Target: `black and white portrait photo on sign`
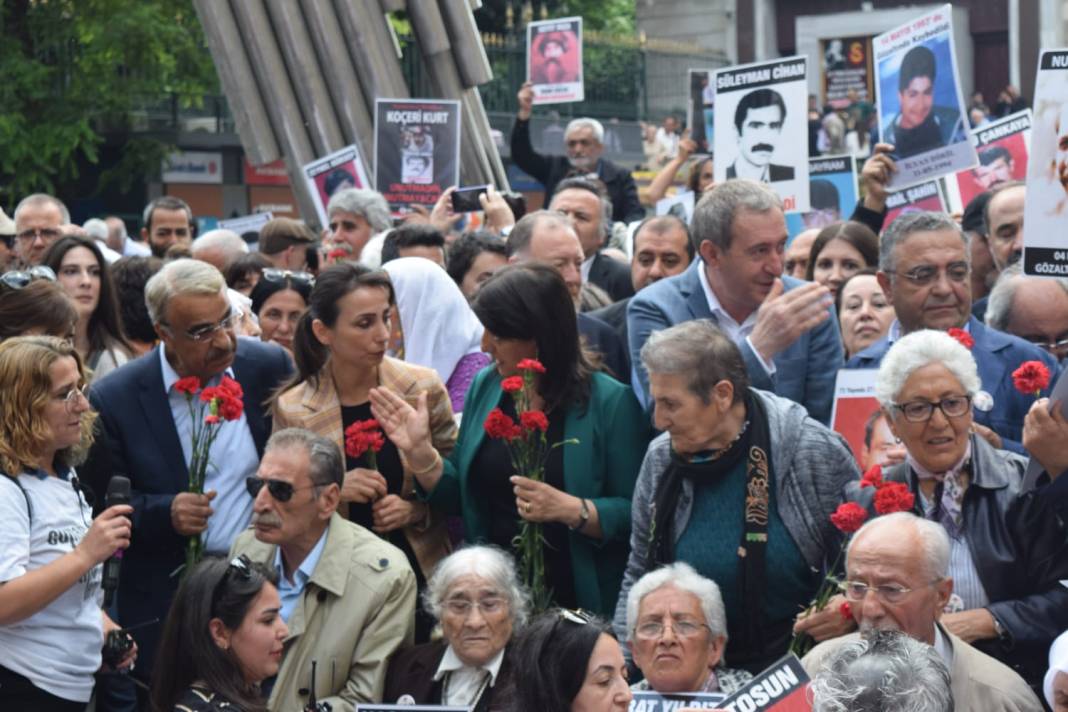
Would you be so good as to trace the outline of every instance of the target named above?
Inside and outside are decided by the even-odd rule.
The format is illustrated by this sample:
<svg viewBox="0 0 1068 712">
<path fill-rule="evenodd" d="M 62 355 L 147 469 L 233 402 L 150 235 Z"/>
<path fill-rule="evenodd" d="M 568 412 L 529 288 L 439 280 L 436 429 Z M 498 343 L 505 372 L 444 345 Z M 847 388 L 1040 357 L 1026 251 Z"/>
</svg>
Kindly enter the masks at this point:
<svg viewBox="0 0 1068 712">
<path fill-rule="evenodd" d="M 761 63 L 732 67 L 717 71 L 715 75 L 715 179 L 719 182 L 735 178 L 744 178 L 767 183 L 781 196 L 786 211 L 806 211 L 809 207 L 808 148 L 806 141 L 799 141 L 797 137 L 807 135 L 807 108 L 806 57 L 799 56 Z"/>
<path fill-rule="evenodd" d="M 894 190 L 973 167 L 979 161 L 968 128 L 956 60 L 952 29 L 951 5 L 945 5 L 876 37 L 873 43 L 877 77 L 876 86 L 880 141 L 893 145 L 898 169 L 889 184 Z"/>
<path fill-rule="evenodd" d="M 1068 276 L 1068 48 L 1043 51 L 1040 56 L 1035 86 L 1031 134 L 1031 150 L 1026 179 L 1027 189 L 1025 202 L 1023 264 L 1024 272 L 1031 275 L 1063 277 Z"/>
<path fill-rule="evenodd" d="M 429 99 L 377 99 L 376 104 L 375 142 L 375 187 L 396 211 L 416 204 L 432 207 L 446 188 L 459 184 L 460 104 L 456 101 Z"/>
</svg>

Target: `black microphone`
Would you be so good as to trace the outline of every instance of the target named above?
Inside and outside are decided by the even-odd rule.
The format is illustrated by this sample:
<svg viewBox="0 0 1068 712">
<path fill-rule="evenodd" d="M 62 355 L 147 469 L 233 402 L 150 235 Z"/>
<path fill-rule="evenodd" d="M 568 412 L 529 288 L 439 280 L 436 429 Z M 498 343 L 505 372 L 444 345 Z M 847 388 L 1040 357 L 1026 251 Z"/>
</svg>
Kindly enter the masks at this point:
<svg viewBox="0 0 1068 712">
<path fill-rule="evenodd" d="M 123 551 L 120 549 L 104 562 L 102 581 L 102 587 L 105 595 L 104 602 L 104 608 L 110 607 L 114 598 L 114 593 L 118 589 Z M 127 477 L 115 475 L 110 479 L 106 495 L 105 507 L 109 508 L 116 505 L 126 505 L 130 503 L 131 484 Z"/>
</svg>

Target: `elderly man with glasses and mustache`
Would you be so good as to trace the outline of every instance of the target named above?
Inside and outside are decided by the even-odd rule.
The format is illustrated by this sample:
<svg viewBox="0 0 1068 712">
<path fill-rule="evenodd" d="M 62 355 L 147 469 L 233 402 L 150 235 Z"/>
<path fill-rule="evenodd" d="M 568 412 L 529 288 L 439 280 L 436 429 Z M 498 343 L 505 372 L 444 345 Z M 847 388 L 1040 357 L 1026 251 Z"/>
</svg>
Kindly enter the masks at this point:
<svg viewBox="0 0 1068 712">
<path fill-rule="evenodd" d="M 287 428 L 272 434 L 257 472 L 244 481 L 254 509 L 251 529 L 238 537 L 229 556 L 245 555 L 278 571 L 281 615 L 289 627 L 281 666 L 269 693 L 268 708 L 274 710 L 303 710 L 312 698 L 336 711 L 352 712 L 355 705 L 382 700 L 389 658 L 401 647 L 413 642 L 416 579 L 403 551 L 338 514 L 345 464 L 339 446 L 331 440 L 300 428 Z"/>
<path fill-rule="evenodd" d="M 291 360 L 280 346 L 236 337 L 235 326 L 239 314 L 231 307 L 223 277 L 211 264 L 182 258 L 166 265 L 147 282 L 144 298 L 160 344 L 146 355 L 124 365 L 93 384 L 90 398 L 107 434 L 114 471 L 130 477 L 137 542 L 124 557 L 119 592 L 119 622 L 128 625 L 165 617 L 175 591 L 173 572 L 183 563 L 186 537 L 200 535 L 208 554 L 224 554 L 251 519 L 252 504 L 245 490 L 244 479 L 255 472 L 271 427 L 265 400 L 292 372 Z M 204 494 L 188 493 L 193 420 L 185 394 L 175 387 L 182 378 L 196 377 L 204 387 L 217 385 L 226 374 L 242 386 L 244 410 L 239 419 L 220 423 L 212 447 Z M 150 673 L 160 628 L 148 627 L 139 633 L 142 668 Z"/>
<path fill-rule="evenodd" d="M 959 712 L 1042 712 L 1041 704 L 1026 682 L 1010 668 L 973 647 L 946 629 L 939 620 L 953 591 L 954 581 L 948 576 L 951 554 L 949 538 L 941 525 L 903 511 L 878 517 L 864 525 L 854 536 L 847 552 L 845 591 L 860 631 L 821 643 L 801 661 L 810 676 L 817 676 L 840 648 L 880 630 L 897 630 L 934 647 L 949 669 L 955 709 Z"/>
</svg>

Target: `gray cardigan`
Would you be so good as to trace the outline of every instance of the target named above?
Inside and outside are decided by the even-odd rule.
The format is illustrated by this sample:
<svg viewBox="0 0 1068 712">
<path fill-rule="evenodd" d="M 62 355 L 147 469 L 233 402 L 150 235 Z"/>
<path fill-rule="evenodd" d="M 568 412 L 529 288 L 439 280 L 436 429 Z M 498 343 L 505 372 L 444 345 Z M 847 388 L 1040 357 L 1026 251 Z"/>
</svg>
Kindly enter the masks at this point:
<svg viewBox="0 0 1068 712">
<path fill-rule="evenodd" d="M 775 488 L 774 498 L 781 518 L 809 566 L 818 571 L 825 565 L 826 554 L 834 552 L 840 541 L 839 534 L 830 521 L 830 516 L 842 501 L 843 488 L 848 481 L 860 478 L 857 463 L 842 437 L 808 416 L 803 406 L 769 392 L 752 389 L 754 395 L 762 399 L 768 415 Z M 670 459 L 670 435 L 663 432 L 650 443 L 636 483 L 632 507 L 631 549 L 615 613 L 614 626 L 621 640 L 627 640 L 626 620 L 627 598 L 630 588 L 647 572 L 648 542 L 656 491 Z M 693 483 L 684 479 L 673 519 L 671 535 L 677 543 L 687 526 L 691 515 L 694 496 Z"/>
</svg>

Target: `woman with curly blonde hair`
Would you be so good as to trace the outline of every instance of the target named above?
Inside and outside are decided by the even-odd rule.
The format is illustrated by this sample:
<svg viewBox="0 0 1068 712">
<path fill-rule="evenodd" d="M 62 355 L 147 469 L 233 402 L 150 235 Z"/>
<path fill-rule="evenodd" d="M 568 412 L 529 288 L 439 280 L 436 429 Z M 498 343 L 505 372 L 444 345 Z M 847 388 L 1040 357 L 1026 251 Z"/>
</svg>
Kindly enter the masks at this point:
<svg viewBox="0 0 1068 712">
<path fill-rule="evenodd" d="M 91 698 L 94 674 L 100 667 L 105 631 L 116 627 L 101 610 L 101 562 L 129 545 L 131 507 L 123 505 L 109 508 L 94 520 L 72 467 L 91 442 L 94 417 L 85 395 L 86 383 L 84 364 L 69 342 L 55 337 L 31 336 L 7 339 L 0 347 L 0 504 L 0 709 L 81 710 Z M 119 667 L 132 665 L 135 651 Z"/>
</svg>

